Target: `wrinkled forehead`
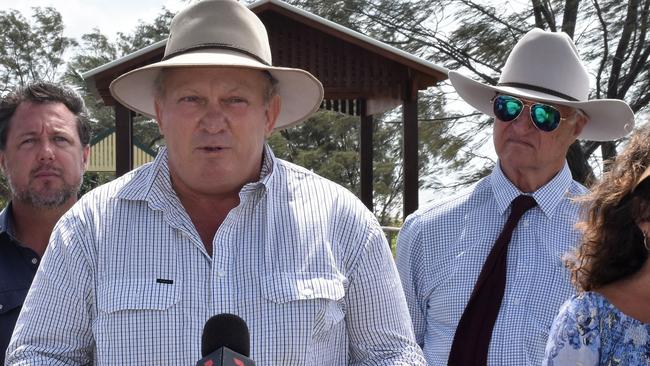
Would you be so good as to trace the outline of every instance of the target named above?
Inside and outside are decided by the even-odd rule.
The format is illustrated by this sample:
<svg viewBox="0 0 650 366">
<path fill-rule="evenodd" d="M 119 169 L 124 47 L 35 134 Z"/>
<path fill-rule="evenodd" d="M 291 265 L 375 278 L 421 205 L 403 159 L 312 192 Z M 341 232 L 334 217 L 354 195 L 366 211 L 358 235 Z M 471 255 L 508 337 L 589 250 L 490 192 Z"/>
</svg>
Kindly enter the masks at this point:
<svg viewBox="0 0 650 366">
<path fill-rule="evenodd" d="M 63 103 L 57 102 L 37 102 L 27 101 L 22 103 L 17 107 L 15 112 L 9 121 L 9 127 L 12 129 L 32 129 L 36 127 L 46 127 L 58 129 L 76 128 L 76 117 Z"/>
</svg>

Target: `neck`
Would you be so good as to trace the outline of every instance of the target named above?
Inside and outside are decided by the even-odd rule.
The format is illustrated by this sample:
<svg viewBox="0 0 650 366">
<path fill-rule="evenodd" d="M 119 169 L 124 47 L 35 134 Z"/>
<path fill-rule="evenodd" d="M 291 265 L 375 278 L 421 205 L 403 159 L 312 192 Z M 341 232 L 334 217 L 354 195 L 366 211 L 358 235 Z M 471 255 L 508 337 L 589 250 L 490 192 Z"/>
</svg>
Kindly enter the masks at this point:
<svg viewBox="0 0 650 366">
<path fill-rule="evenodd" d="M 639 270 L 632 277 L 636 282 L 639 287 L 640 291 L 650 298 L 650 254 L 645 262 Z"/>
<path fill-rule="evenodd" d="M 506 177 L 523 193 L 533 193 L 553 179 L 562 169 L 564 162 L 559 166 L 553 167 L 531 168 L 514 168 L 500 165 L 501 169 Z"/>
<path fill-rule="evenodd" d="M 61 206 L 51 208 L 35 207 L 29 204 L 16 200 L 12 200 L 12 210 L 14 230 L 14 234 L 17 240 L 21 242 L 24 246 L 28 247 L 41 256 L 43 255 L 47 246 L 50 236 L 55 225 L 60 218 L 76 201 L 76 197 L 72 197 Z"/>
<path fill-rule="evenodd" d="M 217 231 L 230 211 L 234 208 L 239 205 L 240 201 L 238 192 L 235 194 L 222 195 L 218 197 L 211 197 L 207 199 L 193 195 L 185 195 L 179 194 L 179 198 L 182 204 L 189 216 L 203 243 L 208 255 L 212 257 L 213 248 L 212 243 Z"/>
</svg>

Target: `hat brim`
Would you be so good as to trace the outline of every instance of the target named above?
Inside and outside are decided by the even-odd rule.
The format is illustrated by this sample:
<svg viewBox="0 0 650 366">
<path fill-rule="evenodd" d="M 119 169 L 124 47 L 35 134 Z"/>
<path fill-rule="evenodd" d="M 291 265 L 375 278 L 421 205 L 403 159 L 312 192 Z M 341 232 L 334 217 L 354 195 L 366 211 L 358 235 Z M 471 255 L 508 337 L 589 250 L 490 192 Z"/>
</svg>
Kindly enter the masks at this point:
<svg viewBox="0 0 650 366">
<path fill-rule="evenodd" d="M 599 141 L 606 141 L 615 140 L 625 136 L 633 130 L 635 124 L 633 111 L 625 102 L 615 99 L 598 99 L 586 101 L 570 101 L 546 93 L 512 87 L 486 85 L 478 82 L 455 71 L 449 71 L 449 79 L 454 87 L 463 100 L 478 110 L 490 116 L 494 117 L 493 107 L 491 102 L 496 93 L 502 93 L 543 102 L 568 106 L 582 110 L 588 116 L 588 121 L 578 138 L 586 140 Z"/>
<path fill-rule="evenodd" d="M 251 57 L 234 51 L 214 49 L 206 49 L 178 55 L 166 60 L 145 66 L 122 75 L 113 81 L 110 85 L 111 94 L 120 103 L 141 114 L 156 119 L 154 105 L 155 91 L 154 82 L 162 68 L 187 67 L 235 67 L 269 71 L 274 78 L 278 80 L 277 90 L 282 100 L 282 106 L 274 130 L 284 129 L 299 123 L 306 119 L 319 108 L 324 95 L 322 84 L 309 72 L 299 69 L 268 66 Z"/>
</svg>

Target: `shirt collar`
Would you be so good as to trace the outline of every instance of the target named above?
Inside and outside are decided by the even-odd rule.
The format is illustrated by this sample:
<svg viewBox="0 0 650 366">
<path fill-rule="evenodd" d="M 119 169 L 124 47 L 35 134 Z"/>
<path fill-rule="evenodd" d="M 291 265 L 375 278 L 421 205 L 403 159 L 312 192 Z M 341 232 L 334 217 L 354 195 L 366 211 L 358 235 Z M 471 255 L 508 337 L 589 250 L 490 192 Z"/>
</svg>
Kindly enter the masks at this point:
<svg viewBox="0 0 650 366">
<path fill-rule="evenodd" d="M 10 201 L 9 203 L 0 213 L 0 233 L 7 233 L 11 238 L 15 240 L 14 229 L 12 209 L 11 210 L 12 205 Z"/>
<path fill-rule="evenodd" d="M 268 144 L 265 144 L 263 154 L 263 158 L 261 170 L 260 175 L 260 179 L 257 183 L 261 184 L 268 190 L 274 180 L 275 174 L 275 168 L 277 164 L 277 160 L 274 154 Z"/>
<path fill-rule="evenodd" d="M 559 204 L 566 195 L 573 179 L 566 160 L 563 168 L 547 183 L 531 194 L 535 199 L 538 205 L 547 217 L 551 217 Z M 490 181 L 495 199 L 500 213 L 504 214 L 507 209 L 514 198 L 523 194 L 505 175 L 500 167 L 500 163 L 498 161 L 490 176 Z"/>
</svg>

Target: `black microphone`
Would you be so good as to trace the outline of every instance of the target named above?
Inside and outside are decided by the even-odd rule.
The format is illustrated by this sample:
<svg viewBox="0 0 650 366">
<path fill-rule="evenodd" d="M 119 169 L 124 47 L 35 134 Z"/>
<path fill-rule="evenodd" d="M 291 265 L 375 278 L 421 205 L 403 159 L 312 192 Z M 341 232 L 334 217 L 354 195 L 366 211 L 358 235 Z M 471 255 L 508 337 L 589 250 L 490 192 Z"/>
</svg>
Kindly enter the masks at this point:
<svg viewBox="0 0 650 366">
<path fill-rule="evenodd" d="M 229 314 L 220 314 L 211 317 L 206 323 L 203 330 L 202 339 L 201 350 L 203 358 L 197 362 L 196 366 L 255 366 L 254 361 L 249 358 L 250 352 L 250 341 L 248 328 L 244 320 L 237 315 Z"/>
</svg>

